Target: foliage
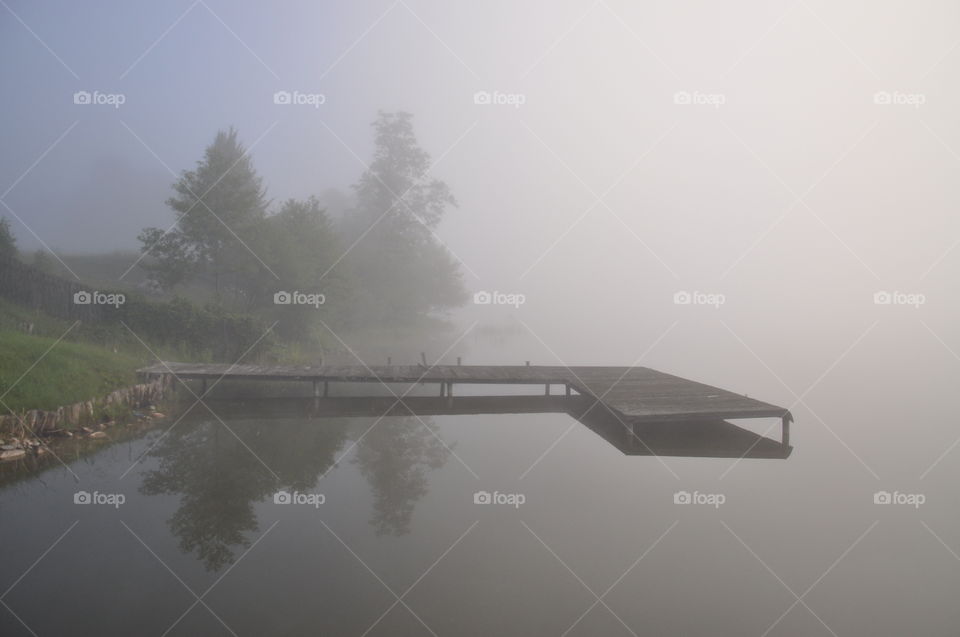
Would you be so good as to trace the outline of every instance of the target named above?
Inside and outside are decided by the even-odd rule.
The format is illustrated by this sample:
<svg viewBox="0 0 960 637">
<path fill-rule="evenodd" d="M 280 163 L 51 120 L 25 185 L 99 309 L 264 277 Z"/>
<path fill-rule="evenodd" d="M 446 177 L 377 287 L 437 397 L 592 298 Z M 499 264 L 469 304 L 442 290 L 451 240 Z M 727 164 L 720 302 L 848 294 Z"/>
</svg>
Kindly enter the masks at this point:
<svg viewBox="0 0 960 637">
<path fill-rule="evenodd" d="M 236 296 L 244 295 L 246 278 L 256 274 L 262 266 L 253 259 L 248 245 L 266 214 L 265 191 L 245 149 L 238 139 L 236 130 L 231 128 L 226 131 L 219 131 L 195 170 L 185 171 L 173 186 L 176 194 L 166 202 L 178 215 L 174 229 L 167 231 L 156 228 L 146 228 L 139 236 L 144 251 L 155 259 L 144 266 L 158 283 L 168 288 L 197 277 L 206 277 L 218 295 L 231 292 Z"/>
<path fill-rule="evenodd" d="M 0 218 L 0 256 L 17 256 L 18 252 L 16 245 L 16 239 L 11 230 L 9 220 L 6 217 Z"/>
<path fill-rule="evenodd" d="M 210 304 L 204 307 L 199 307 L 182 298 L 177 297 L 168 302 L 150 301 L 134 295 L 127 297 L 127 301 L 116 310 L 116 321 L 123 321 L 138 338 L 155 346 L 179 352 L 182 358 L 192 359 L 197 358 L 234 363 L 243 358 L 254 359 L 268 349 L 272 341 L 266 327 L 253 316 L 229 312 L 218 305 Z"/>
<path fill-rule="evenodd" d="M 358 287 L 357 301 L 362 313 L 376 323 L 411 321 L 430 313 L 463 304 L 466 297 L 458 267 L 453 257 L 433 232 L 447 209 L 457 205 L 445 182 L 429 178 L 430 157 L 417 143 L 410 113 L 382 113 L 374 124 L 376 148 L 373 161 L 354 187 L 357 201 L 355 208 L 344 221 L 344 232 L 355 246 L 348 256 L 351 276 Z"/>
</svg>

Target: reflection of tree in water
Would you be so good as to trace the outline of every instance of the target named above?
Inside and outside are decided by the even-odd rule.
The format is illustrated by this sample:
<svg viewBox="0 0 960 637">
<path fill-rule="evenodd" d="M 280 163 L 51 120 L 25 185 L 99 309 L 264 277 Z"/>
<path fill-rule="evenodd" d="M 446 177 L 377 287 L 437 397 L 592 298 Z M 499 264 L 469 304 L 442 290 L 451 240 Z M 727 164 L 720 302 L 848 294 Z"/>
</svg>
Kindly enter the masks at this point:
<svg viewBox="0 0 960 637">
<path fill-rule="evenodd" d="M 386 534 L 401 535 L 409 532 L 410 519 L 416 502 L 427 492 L 427 479 L 424 470 L 440 468 L 446 461 L 450 453 L 437 436 L 432 421 L 426 418 L 405 417 L 401 418 L 385 418 L 365 436 L 358 445 L 353 462 L 357 463 L 375 495 L 374 514 L 372 521 L 378 535 Z"/>
<path fill-rule="evenodd" d="M 208 570 L 219 570 L 232 561 L 236 550 L 250 546 L 250 538 L 259 528 L 253 504 L 271 497 L 279 489 L 306 491 L 314 489 L 318 479 L 331 468 L 350 437 L 350 427 L 359 424 L 366 430 L 366 420 L 328 418 L 320 419 L 272 419 L 268 421 L 229 421 L 232 434 L 216 421 L 184 423 L 170 431 L 150 453 L 159 459 L 159 468 L 146 472 L 140 491 L 145 495 L 180 495 L 180 506 L 168 522 L 184 553 L 196 553 Z M 407 534 L 415 502 L 427 492 L 426 469 L 442 467 L 449 453 L 441 441 L 416 418 L 384 418 L 357 443 L 355 459 L 375 496 L 373 524 L 378 534 L 390 533 L 398 535 Z M 423 419 L 432 430 L 434 424 Z"/>
<path fill-rule="evenodd" d="M 243 533 L 257 529 L 257 520 L 250 503 L 252 495 L 263 493 L 271 488 L 274 479 L 266 471 L 250 471 L 244 455 L 249 454 L 236 439 L 215 422 L 201 424 L 187 430 L 171 431 L 151 454 L 160 458 L 160 467 L 146 474 L 140 490 L 146 495 L 181 494 L 180 506 L 168 522 L 172 532 L 180 539 L 180 548 L 185 552 L 196 551 L 209 570 L 217 570 L 232 559 L 232 545 L 249 545 Z"/>
<path fill-rule="evenodd" d="M 236 438 L 217 421 L 202 422 L 170 431 L 150 454 L 161 459 L 159 469 L 147 472 L 140 490 L 146 495 L 181 494 L 180 506 L 168 522 L 172 531 L 180 540 L 180 548 L 185 552 L 196 552 L 208 570 L 218 570 L 233 560 L 234 548 L 250 546 L 247 536 L 259 529 L 253 503 L 272 496 L 283 484 L 292 489 L 305 490 L 312 488 L 318 477 L 334 463 L 334 456 L 346 439 L 346 426 L 344 422 L 331 419 L 318 426 L 317 422 L 277 421 L 265 425 L 252 421 L 230 423 Z M 243 440 L 280 477 L 280 483 L 270 472 L 237 437 Z"/>
</svg>

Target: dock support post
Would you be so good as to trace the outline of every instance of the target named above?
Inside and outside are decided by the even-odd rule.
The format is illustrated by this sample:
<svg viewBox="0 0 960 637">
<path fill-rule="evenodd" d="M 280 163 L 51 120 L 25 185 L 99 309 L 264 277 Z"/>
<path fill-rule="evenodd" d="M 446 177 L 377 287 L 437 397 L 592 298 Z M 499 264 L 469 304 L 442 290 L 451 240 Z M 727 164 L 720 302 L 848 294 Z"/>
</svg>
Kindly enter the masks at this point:
<svg viewBox="0 0 960 637">
<path fill-rule="evenodd" d="M 570 395 L 571 397 L 571 389 L 569 384 L 566 384 L 565 387 L 565 395 L 569 397 Z"/>
<path fill-rule="evenodd" d="M 388 356 L 387 360 L 387 364 L 388 366 L 392 366 L 392 357 Z"/>
<path fill-rule="evenodd" d="M 782 417 L 781 440 L 781 444 L 784 446 L 789 446 L 790 440 L 790 424 L 792 420 L 792 416 L 789 414 L 787 414 Z"/>
<path fill-rule="evenodd" d="M 323 384 L 323 396 L 324 398 L 328 397 L 329 383 L 329 382 L 325 380 Z"/>
<path fill-rule="evenodd" d="M 425 356 L 425 352 L 421 352 L 421 362 L 423 367 L 427 367 L 426 357 Z"/>
<path fill-rule="evenodd" d="M 314 398 L 319 397 L 319 380 L 314 378 L 312 382 L 313 386 L 313 394 Z"/>
<path fill-rule="evenodd" d="M 550 385 L 551 384 L 547 383 L 545 385 L 545 396 L 549 396 L 550 394 Z"/>
<path fill-rule="evenodd" d="M 451 398 L 453 397 L 453 384 L 454 383 L 451 382 L 447 383 L 447 396 Z"/>
<path fill-rule="evenodd" d="M 440 386 L 440 397 L 444 397 L 446 392 L 446 383 L 445 381 L 441 381 Z"/>
<path fill-rule="evenodd" d="M 461 366 L 461 358 L 459 355 L 457 358 L 457 366 Z"/>
</svg>

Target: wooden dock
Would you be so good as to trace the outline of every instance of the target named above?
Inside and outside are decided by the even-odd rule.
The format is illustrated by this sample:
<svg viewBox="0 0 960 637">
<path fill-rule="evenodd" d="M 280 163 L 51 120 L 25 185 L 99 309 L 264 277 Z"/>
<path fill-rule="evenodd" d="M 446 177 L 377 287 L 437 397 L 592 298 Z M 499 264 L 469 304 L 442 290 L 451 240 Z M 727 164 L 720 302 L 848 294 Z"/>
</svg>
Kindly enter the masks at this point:
<svg viewBox="0 0 960 637">
<path fill-rule="evenodd" d="M 562 385 L 566 396 L 578 394 L 594 401 L 616 417 L 634 423 L 652 423 L 721 421 L 726 419 L 779 418 L 782 424 L 781 444 L 789 445 L 789 426 L 792 421 L 790 410 L 725 390 L 644 367 L 480 366 L 443 365 L 381 366 L 291 366 L 237 365 L 160 362 L 137 371 L 144 376 L 172 374 L 181 379 L 202 380 L 205 394 L 208 380 L 263 380 L 312 382 L 314 397 L 328 397 L 330 383 L 438 384 L 440 396 L 453 400 L 454 386 L 466 384 L 541 385 L 548 396 L 552 385 Z"/>
</svg>

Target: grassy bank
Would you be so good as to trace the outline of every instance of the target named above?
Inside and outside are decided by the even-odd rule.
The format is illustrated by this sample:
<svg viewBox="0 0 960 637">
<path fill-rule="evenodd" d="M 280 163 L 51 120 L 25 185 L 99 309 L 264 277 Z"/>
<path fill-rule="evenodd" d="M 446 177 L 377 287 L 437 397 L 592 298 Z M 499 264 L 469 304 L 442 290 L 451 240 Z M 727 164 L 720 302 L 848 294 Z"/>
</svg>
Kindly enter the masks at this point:
<svg viewBox="0 0 960 637">
<path fill-rule="evenodd" d="M 55 338 L 28 335 L 21 332 L 5 330 L 0 332 L 0 394 L 5 405 L 0 405 L 0 413 L 30 409 L 52 409 L 60 406 L 101 396 L 113 390 L 136 382 L 135 370 L 143 364 L 142 360 L 124 353 L 115 353 L 107 349 L 89 344 L 64 341 L 57 343 Z M 26 376 L 17 382 L 26 371 Z"/>
</svg>

